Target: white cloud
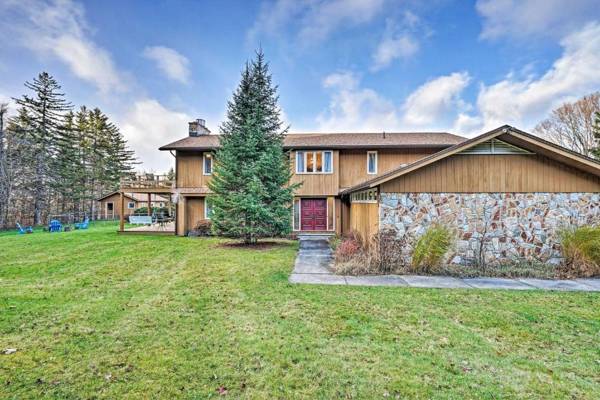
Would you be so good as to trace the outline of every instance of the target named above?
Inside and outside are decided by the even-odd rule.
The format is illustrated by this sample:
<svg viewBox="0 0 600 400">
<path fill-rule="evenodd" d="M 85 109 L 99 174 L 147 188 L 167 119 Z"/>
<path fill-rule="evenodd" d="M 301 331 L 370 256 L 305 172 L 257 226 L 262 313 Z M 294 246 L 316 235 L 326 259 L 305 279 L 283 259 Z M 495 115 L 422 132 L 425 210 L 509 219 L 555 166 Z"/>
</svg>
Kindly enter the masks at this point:
<svg viewBox="0 0 600 400">
<path fill-rule="evenodd" d="M 20 43 L 40 55 L 52 55 L 67 65 L 76 76 L 96 86 L 101 92 L 122 91 L 126 89 L 125 80 L 115 66 L 110 53 L 96 44 L 89 36 L 89 31 L 82 6 L 70 0 L 56 0 L 49 2 L 38 0 L 6 0 L 0 7 L 0 14 L 9 13 L 8 17 L 3 17 L 5 32 L 10 31 Z"/>
<path fill-rule="evenodd" d="M 408 58 L 414 55 L 419 50 L 419 45 L 417 41 L 408 34 L 400 34 L 402 35 L 388 37 L 384 38 L 379 44 L 373 56 L 373 63 L 372 70 L 377 71 L 387 67 L 396 59 L 401 58 Z"/>
<path fill-rule="evenodd" d="M 279 0 L 275 2 L 263 2 L 258 16 L 253 26 L 249 31 L 247 36 L 250 41 L 254 42 L 257 36 L 263 33 L 271 36 L 276 34 L 285 27 L 289 20 L 298 15 L 306 6 L 305 2 L 300 0 Z"/>
<path fill-rule="evenodd" d="M 318 128 L 322 131 L 348 132 L 365 131 L 381 131 L 399 126 L 399 117 L 397 107 L 390 101 L 371 89 L 359 87 L 359 80 L 352 72 L 339 72 L 327 76 L 323 82 L 324 87 L 332 91 L 332 95 L 328 109 L 317 117 Z"/>
<path fill-rule="evenodd" d="M 410 126 L 428 126 L 440 124 L 440 119 L 448 113 L 456 112 L 467 107 L 460 97 L 461 92 L 468 86 L 471 78 L 467 72 L 456 72 L 449 75 L 438 77 L 427 82 L 418 88 L 411 94 L 407 98 L 403 106 L 404 112 L 404 122 Z"/>
<path fill-rule="evenodd" d="M 337 72 L 326 77 L 323 82 L 323 86 L 332 92 L 328 108 L 318 116 L 317 123 L 320 131 L 385 131 L 398 130 L 403 131 L 415 129 L 423 130 L 448 129 L 452 125 L 447 121 L 452 121 L 459 111 L 466 111 L 470 107 L 461 99 L 460 94 L 470 82 L 470 77 L 466 72 L 456 73 L 430 80 L 418 88 L 408 96 L 402 105 L 397 105 L 391 100 L 372 89 L 361 87 L 359 78 L 351 72 Z"/>
<path fill-rule="evenodd" d="M 474 135 L 481 133 L 482 122 L 481 117 L 469 115 L 461 112 L 457 116 L 451 131 L 461 135 L 469 136 Z"/>
<path fill-rule="evenodd" d="M 518 80 L 509 75 L 506 79 L 489 86 L 482 85 L 477 100 L 477 106 L 482 119 L 484 129 L 492 128 L 505 123 L 512 124 L 528 129 L 532 128 L 554 108 L 564 102 L 573 100 L 600 89 L 600 23 L 590 23 L 579 31 L 571 34 L 561 41 L 563 52 L 560 58 L 555 61 L 550 69 L 537 79 L 533 78 Z"/>
<path fill-rule="evenodd" d="M 189 82 L 190 73 L 189 68 L 189 60 L 184 56 L 175 50 L 174 49 L 162 46 L 153 46 L 144 48 L 143 55 L 147 58 L 154 61 L 159 69 L 164 72 L 168 78 L 185 84 Z"/>
<path fill-rule="evenodd" d="M 353 25 L 357 25 L 371 21 L 382 9 L 384 0 L 328 0 L 330 1 L 311 2 L 313 5 L 305 17 L 299 35 L 300 41 L 318 41 L 327 37 L 330 33 L 343 26 Z"/>
<path fill-rule="evenodd" d="M 382 38 L 372 56 L 373 62 L 371 67 L 371 71 L 378 71 L 387 67 L 396 59 L 407 59 L 413 56 L 418 52 L 420 45 L 416 37 L 417 28 L 422 25 L 418 16 L 409 11 L 405 11 L 402 23 L 398 24 L 393 20 L 389 18 L 386 22 L 386 28 Z"/>
<path fill-rule="evenodd" d="M 495 39 L 501 37 L 524 38 L 534 36 L 556 36 L 560 37 L 583 25 L 587 22 L 600 18 L 600 8 L 597 0 L 477 0 L 476 9 L 483 18 L 483 29 L 480 36 L 484 39 Z"/>
<path fill-rule="evenodd" d="M 323 40 L 338 29 L 363 24 L 369 22 L 383 10 L 384 0 L 278 0 L 274 2 L 264 2 L 255 23 L 249 32 L 248 39 L 253 40 L 262 33 L 273 36 L 280 34 L 282 28 L 293 27 L 297 33 L 299 42 L 303 45 L 309 45 Z"/>
<path fill-rule="evenodd" d="M 158 151 L 159 147 L 186 136 L 188 127 L 187 123 L 195 119 L 187 113 L 170 110 L 154 99 L 143 99 L 135 102 L 129 110 L 119 120 L 119 125 L 122 132 L 139 159 L 143 162 L 142 168 L 152 169 L 158 172 L 165 172 L 174 165 L 173 158 L 168 152 Z"/>
</svg>

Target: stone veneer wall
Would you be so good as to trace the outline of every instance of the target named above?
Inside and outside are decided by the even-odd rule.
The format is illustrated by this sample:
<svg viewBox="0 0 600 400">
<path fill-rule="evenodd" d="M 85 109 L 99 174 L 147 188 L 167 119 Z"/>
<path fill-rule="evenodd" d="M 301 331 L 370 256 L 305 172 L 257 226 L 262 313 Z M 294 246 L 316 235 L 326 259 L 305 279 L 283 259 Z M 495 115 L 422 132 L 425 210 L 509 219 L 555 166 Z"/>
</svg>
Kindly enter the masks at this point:
<svg viewBox="0 0 600 400">
<path fill-rule="evenodd" d="M 597 225 L 600 221 L 600 195 L 596 193 L 479 193 L 475 194 L 455 193 L 380 193 L 380 229 L 395 229 L 399 236 L 409 235 L 411 239 L 417 238 L 435 221 L 450 227 L 456 232 L 457 238 L 453 251 L 448 260 L 453 264 L 472 264 L 483 247 L 484 258 L 487 264 L 499 264 L 521 260 L 549 262 L 555 263 L 560 262 L 560 249 L 557 242 L 557 229 L 564 226 Z M 410 258 L 409 251 L 405 257 Z"/>
</svg>

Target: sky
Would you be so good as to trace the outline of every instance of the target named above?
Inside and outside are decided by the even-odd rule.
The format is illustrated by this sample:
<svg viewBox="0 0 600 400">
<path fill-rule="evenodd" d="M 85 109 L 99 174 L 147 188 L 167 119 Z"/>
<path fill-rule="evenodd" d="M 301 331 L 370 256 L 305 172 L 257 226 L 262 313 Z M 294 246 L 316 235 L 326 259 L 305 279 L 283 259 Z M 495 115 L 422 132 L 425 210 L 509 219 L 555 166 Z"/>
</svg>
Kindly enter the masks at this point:
<svg viewBox="0 0 600 400">
<path fill-rule="evenodd" d="M 140 169 L 162 173 L 174 164 L 173 157 L 157 148 L 187 135 L 187 122 L 202 117 L 213 133 L 217 133 L 245 62 L 253 57 L 257 48 L 263 48 L 279 91 L 281 112 L 292 132 L 445 131 L 471 137 L 506 123 L 530 131 L 557 106 L 600 89 L 600 8 L 597 0 L 429 0 L 264 0 L 150 1 L 0 0 L 0 101 L 9 101 L 27 92 L 22 84 L 46 70 L 58 80 L 71 103 L 101 108 L 118 125 L 142 163 Z"/>
</svg>

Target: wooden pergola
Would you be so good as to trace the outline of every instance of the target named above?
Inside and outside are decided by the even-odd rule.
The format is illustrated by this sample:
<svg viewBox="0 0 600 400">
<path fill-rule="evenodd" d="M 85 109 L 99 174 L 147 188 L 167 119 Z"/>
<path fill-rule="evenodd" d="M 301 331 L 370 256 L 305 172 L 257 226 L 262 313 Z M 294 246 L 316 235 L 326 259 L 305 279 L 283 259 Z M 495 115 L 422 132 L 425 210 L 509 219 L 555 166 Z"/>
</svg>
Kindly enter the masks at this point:
<svg viewBox="0 0 600 400">
<path fill-rule="evenodd" d="M 155 175 L 149 174 L 145 176 L 139 176 L 134 179 L 122 179 L 119 192 L 119 206 L 120 210 L 119 233 L 129 232 L 144 233 L 170 233 L 170 231 L 150 230 L 139 230 L 125 231 L 125 193 L 147 194 L 147 215 L 152 217 L 152 194 L 159 194 L 166 198 L 168 194 L 168 208 L 171 209 L 174 191 L 174 182 L 161 175 Z"/>
</svg>

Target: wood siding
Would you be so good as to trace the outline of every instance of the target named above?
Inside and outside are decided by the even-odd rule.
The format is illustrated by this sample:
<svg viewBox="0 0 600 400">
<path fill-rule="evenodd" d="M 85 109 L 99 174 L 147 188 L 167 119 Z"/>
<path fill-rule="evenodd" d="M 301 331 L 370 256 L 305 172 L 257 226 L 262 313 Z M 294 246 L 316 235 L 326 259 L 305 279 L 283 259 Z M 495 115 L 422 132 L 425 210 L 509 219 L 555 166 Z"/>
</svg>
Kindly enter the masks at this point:
<svg viewBox="0 0 600 400">
<path fill-rule="evenodd" d="M 97 211 L 99 217 L 108 219 L 115 218 L 119 218 L 120 214 L 120 195 L 117 193 L 106 198 L 99 202 L 99 208 Z M 141 203 L 131 199 L 125 196 L 125 200 L 124 216 L 128 216 L 134 213 L 135 209 L 146 206 L 146 202 Z M 113 203 L 113 212 L 107 212 L 107 203 Z M 135 202 L 135 208 L 131 209 L 128 208 L 128 202 Z"/>
<path fill-rule="evenodd" d="M 185 211 L 186 207 L 186 197 L 181 196 L 177 204 L 176 217 L 176 235 L 183 236 L 186 234 L 186 215 Z"/>
<path fill-rule="evenodd" d="M 371 236 L 377 232 L 379 228 L 379 203 L 352 203 L 350 206 L 350 230 L 359 233 L 367 242 L 371 237 Z"/>
<path fill-rule="evenodd" d="M 334 196 L 338 194 L 340 189 L 349 187 L 376 176 L 367 174 L 366 168 L 367 150 L 345 150 L 339 151 L 333 150 L 333 172 L 329 174 L 295 174 L 295 151 L 290 152 L 292 170 L 294 173 L 290 183 L 302 183 L 301 187 L 296 190 L 295 195 L 300 196 Z M 203 175 L 203 152 L 177 152 L 176 167 L 177 173 L 176 188 L 206 188 L 211 176 Z M 382 174 L 403 164 L 409 163 L 431 154 L 435 150 L 427 149 L 399 149 L 395 150 L 378 150 L 378 175 Z"/>
<path fill-rule="evenodd" d="M 454 155 L 408 174 L 381 184 L 381 192 L 460 192 L 465 193 L 488 192 L 596 192 L 600 191 L 600 178 L 563 165 L 540 155 Z"/>
<path fill-rule="evenodd" d="M 186 206 L 185 208 L 186 212 L 185 223 L 186 223 L 185 230 L 186 234 L 189 230 L 194 229 L 194 227 L 202 220 L 204 220 L 204 197 L 186 197 Z"/>
<path fill-rule="evenodd" d="M 177 178 L 176 183 L 177 188 L 195 188 L 206 187 L 211 177 L 210 175 L 203 175 L 203 152 L 177 152 L 176 163 Z"/>
<path fill-rule="evenodd" d="M 308 174 L 296 174 L 296 151 L 290 152 L 291 162 L 291 168 L 294 173 L 291 180 L 291 184 L 302 183 L 302 186 L 295 190 L 295 195 L 300 196 L 326 196 L 337 195 L 339 191 L 339 172 L 340 168 L 339 161 L 339 151 L 333 151 L 333 173 L 324 174 L 320 173 L 316 174 L 306 173 Z"/>
<path fill-rule="evenodd" d="M 341 150 L 339 153 L 339 188 L 348 188 L 364 181 L 375 177 L 398 167 L 402 164 L 407 164 L 415 161 L 435 152 L 435 150 L 429 149 L 411 149 L 377 150 L 377 174 L 367 174 L 367 149 L 363 150 Z"/>
<path fill-rule="evenodd" d="M 327 229 L 331 231 L 335 230 L 335 198 L 333 197 L 328 197 L 327 200 Z"/>
</svg>

